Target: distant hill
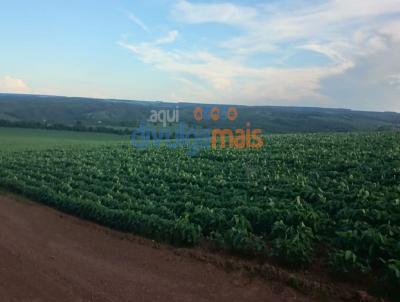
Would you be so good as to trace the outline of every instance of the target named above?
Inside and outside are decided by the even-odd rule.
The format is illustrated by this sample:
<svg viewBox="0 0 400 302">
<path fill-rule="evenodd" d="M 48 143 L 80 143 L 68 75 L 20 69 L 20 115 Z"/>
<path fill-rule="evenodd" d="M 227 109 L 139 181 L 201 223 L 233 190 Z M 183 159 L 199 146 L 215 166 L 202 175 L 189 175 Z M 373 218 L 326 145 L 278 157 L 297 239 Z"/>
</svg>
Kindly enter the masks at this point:
<svg viewBox="0 0 400 302">
<path fill-rule="evenodd" d="M 10 94 L 0 94 L 0 120 L 12 123 L 25 122 L 32 122 L 52 124 L 95 126 L 121 128 L 132 128 L 136 126 L 142 121 L 147 120 L 152 109 L 165 109 L 174 108 L 179 104 L 164 102 L 97 99 L 70 97 Z M 302 107 L 251 106 L 236 106 L 239 116 L 235 122 L 209 122 L 203 126 L 208 126 L 212 123 L 219 127 L 245 127 L 246 123 L 250 122 L 252 128 L 261 128 L 267 133 L 325 132 L 358 131 L 400 129 L 400 114 L 392 112 L 376 112 L 356 111 L 344 109 L 333 109 Z M 193 110 L 198 104 L 184 103 L 179 103 L 181 120 L 190 124 L 194 123 Z"/>
</svg>

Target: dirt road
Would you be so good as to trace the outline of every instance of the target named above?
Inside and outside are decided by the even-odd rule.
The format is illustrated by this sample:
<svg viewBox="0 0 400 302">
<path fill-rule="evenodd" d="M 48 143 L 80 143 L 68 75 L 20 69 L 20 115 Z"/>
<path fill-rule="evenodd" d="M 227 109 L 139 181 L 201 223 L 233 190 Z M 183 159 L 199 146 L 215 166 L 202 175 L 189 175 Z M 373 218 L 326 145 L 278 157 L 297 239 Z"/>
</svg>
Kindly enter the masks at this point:
<svg viewBox="0 0 400 302">
<path fill-rule="evenodd" d="M 156 246 L 150 241 L 136 238 L 135 240 L 122 239 L 125 235 L 61 213 L 41 205 L 7 195 L 0 197 L 0 300 L 5 302 L 12 301 L 86 301 L 114 301 L 118 302 L 131 301 L 170 301 L 232 301 L 310 301 L 293 290 L 282 286 L 278 288 L 262 280 L 252 280 L 236 273 L 228 273 L 209 264 L 199 262 L 186 256 L 177 255 L 170 246 Z"/>
</svg>

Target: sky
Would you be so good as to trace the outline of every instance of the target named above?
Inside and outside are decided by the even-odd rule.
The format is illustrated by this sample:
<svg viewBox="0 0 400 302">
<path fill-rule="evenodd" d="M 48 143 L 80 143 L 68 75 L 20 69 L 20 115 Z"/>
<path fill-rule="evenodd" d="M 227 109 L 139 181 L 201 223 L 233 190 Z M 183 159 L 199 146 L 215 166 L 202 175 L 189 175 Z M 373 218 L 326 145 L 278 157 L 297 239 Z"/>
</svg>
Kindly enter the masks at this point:
<svg viewBox="0 0 400 302">
<path fill-rule="evenodd" d="M 400 111 L 400 0 L 249 0 L 233 1 L 155 0 L 140 1 L 134 0 L 35 0 L 0 0 L 0 92 L 41 94 L 141 100 L 176 101 L 230 104 L 296 106 L 311 106 L 381 111 Z"/>
</svg>

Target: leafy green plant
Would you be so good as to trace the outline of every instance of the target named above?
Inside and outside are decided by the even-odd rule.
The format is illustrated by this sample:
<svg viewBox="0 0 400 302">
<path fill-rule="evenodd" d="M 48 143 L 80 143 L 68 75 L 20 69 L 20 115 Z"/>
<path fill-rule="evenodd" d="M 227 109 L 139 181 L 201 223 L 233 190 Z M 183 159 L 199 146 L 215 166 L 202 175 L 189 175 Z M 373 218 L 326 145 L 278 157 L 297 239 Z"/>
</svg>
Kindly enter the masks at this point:
<svg viewBox="0 0 400 302">
<path fill-rule="evenodd" d="M 290 265 L 299 266 L 309 264 L 312 258 L 313 248 L 313 234 L 311 228 L 307 227 L 302 223 L 297 226 L 287 226 L 282 220 L 275 223 L 272 231 L 273 245 L 273 255 L 278 257 L 283 262 Z"/>
<path fill-rule="evenodd" d="M 361 272 L 366 273 L 370 271 L 370 268 L 359 261 L 359 259 L 355 253 L 349 250 L 335 250 L 330 255 L 330 263 L 333 269 L 338 272 L 342 273 Z"/>
</svg>

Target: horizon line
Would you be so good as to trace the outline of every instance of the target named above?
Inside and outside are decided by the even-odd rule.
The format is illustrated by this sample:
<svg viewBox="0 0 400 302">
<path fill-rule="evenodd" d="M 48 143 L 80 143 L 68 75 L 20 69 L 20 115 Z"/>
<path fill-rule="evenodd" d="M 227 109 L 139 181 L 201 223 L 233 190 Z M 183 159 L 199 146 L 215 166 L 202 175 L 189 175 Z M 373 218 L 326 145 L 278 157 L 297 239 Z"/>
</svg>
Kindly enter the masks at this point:
<svg viewBox="0 0 400 302">
<path fill-rule="evenodd" d="M 356 112 L 375 113 L 391 113 L 400 114 L 400 112 L 394 111 L 382 111 L 366 110 L 349 108 L 331 107 L 305 106 L 274 105 L 253 105 L 233 104 L 211 103 L 203 103 L 200 101 L 179 101 L 157 100 L 148 100 L 113 98 L 90 97 L 84 96 L 71 96 L 61 95 L 45 94 L 23 93 L 4 92 L 0 92 L 0 95 L 30 96 L 43 97 L 69 98 L 86 99 L 90 100 L 118 102 L 129 102 L 136 103 L 140 102 L 172 104 L 180 104 L 203 105 L 207 105 L 230 106 L 247 107 L 254 108 L 260 107 L 281 108 L 290 108 L 321 109 L 340 110 Z"/>
</svg>

